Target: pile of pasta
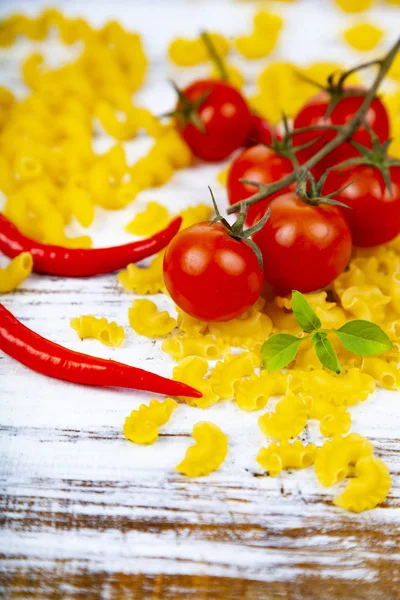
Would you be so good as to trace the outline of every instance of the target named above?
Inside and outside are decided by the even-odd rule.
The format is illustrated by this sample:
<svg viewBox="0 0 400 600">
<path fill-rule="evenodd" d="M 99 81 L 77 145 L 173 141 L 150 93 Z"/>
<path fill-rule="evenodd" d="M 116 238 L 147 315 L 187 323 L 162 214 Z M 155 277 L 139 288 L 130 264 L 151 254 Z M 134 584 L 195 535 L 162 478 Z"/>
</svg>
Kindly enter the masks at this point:
<svg viewBox="0 0 400 600">
<path fill-rule="evenodd" d="M 263 342 L 273 333 L 283 332 L 298 336 L 302 333 L 291 309 L 291 297 L 261 297 L 252 308 L 238 318 L 224 323 L 206 323 L 184 313 L 177 307 L 176 318 L 167 311 L 158 311 L 156 304 L 148 299 L 136 299 L 129 310 L 129 323 L 137 334 L 156 339 L 162 338 L 161 349 L 177 363 L 173 370 L 173 378 L 194 386 L 204 394 L 200 399 L 184 398 L 187 404 L 205 409 L 221 401 L 235 402 L 240 410 L 259 413 L 258 427 L 272 442 L 258 452 L 257 463 L 271 476 L 278 476 L 284 469 L 305 468 L 314 464 L 316 475 L 322 485 L 331 486 L 350 476 L 346 489 L 334 500 L 335 505 L 357 512 L 373 508 L 387 497 L 391 483 L 388 469 L 383 461 L 373 455 L 373 445 L 360 435 L 351 432 L 351 415 L 348 408 L 366 400 L 374 391 L 377 385 L 392 390 L 400 389 L 400 237 L 388 244 L 371 250 L 356 250 L 349 268 L 334 283 L 332 290 L 304 295 L 326 328 L 336 328 L 353 319 L 367 319 L 379 323 L 393 341 L 394 349 L 379 357 L 361 357 L 348 352 L 330 335 L 344 371 L 339 376 L 322 368 L 311 345 L 302 347 L 292 364 L 284 371 L 269 373 L 261 368 L 260 348 Z M 117 276 L 126 289 L 144 293 L 144 282 L 151 280 L 156 291 L 164 291 L 160 256 L 147 268 L 128 269 Z M 225 446 L 218 440 L 222 432 L 215 433 L 215 425 L 209 424 L 211 428 L 206 439 L 197 436 L 195 448 L 202 444 L 204 462 L 208 456 L 211 461 L 207 470 L 203 463 L 202 475 L 208 473 L 221 465 L 226 455 Z M 301 441 L 311 421 L 318 422 L 321 435 L 329 439 L 319 449 L 312 443 L 305 444 Z M 186 475 L 196 476 L 200 473 L 195 453 L 191 470 L 186 458 Z M 126 436 L 137 443 L 150 443 L 140 436 Z M 212 445 L 213 434 L 217 440 Z"/>
<path fill-rule="evenodd" d="M 96 31 L 83 19 L 68 19 L 56 10 L 50 8 L 34 19 L 20 15 L 12 16 L 2 22 L 0 30 L 0 48 L 10 45 L 22 34 L 37 42 L 58 31 L 60 42 L 82 46 L 82 52 L 77 59 L 58 68 L 46 67 L 43 55 L 32 53 L 22 65 L 22 77 L 29 90 L 28 96 L 19 102 L 8 89 L 0 87 L 0 190 L 7 196 L 4 213 L 25 234 L 40 241 L 71 247 L 91 247 L 91 240 L 87 234 L 68 238 L 64 228 L 74 216 L 81 226 L 88 227 L 93 223 L 96 205 L 108 209 L 120 209 L 132 202 L 141 190 L 163 184 L 171 178 L 175 170 L 190 165 L 192 157 L 186 145 L 171 126 L 162 124 L 146 109 L 132 104 L 132 94 L 138 90 L 144 81 L 147 63 L 139 35 L 125 31 L 119 23 L 111 21 Z M 121 142 L 133 139 L 141 131 L 155 138 L 148 154 L 130 166 L 127 162 L 125 150 Z M 93 141 L 100 128 L 116 141 L 109 151 L 101 155 L 94 152 Z"/>
<path fill-rule="evenodd" d="M 135 299 L 126 314 L 134 334 L 158 340 L 162 351 L 174 362 L 172 377 L 202 391 L 201 399 L 181 398 L 180 402 L 206 409 L 220 402 L 235 403 L 239 410 L 254 413 L 267 444 L 257 454 L 258 467 L 274 478 L 286 469 L 299 469 L 313 466 L 321 485 L 331 486 L 348 478 L 347 487 L 334 501 L 337 506 L 354 511 L 369 510 L 385 500 L 390 488 L 390 475 L 384 462 L 374 455 L 373 445 L 360 435 L 352 432 L 349 407 L 367 400 L 377 385 L 392 390 L 400 390 L 400 237 L 383 247 L 355 251 L 349 267 L 334 283 L 331 289 L 305 295 L 325 328 L 337 328 L 352 319 L 367 319 L 379 324 L 393 341 L 393 350 L 377 358 L 352 355 L 331 338 L 344 371 L 339 376 L 322 368 L 311 345 L 303 344 L 294 361 L 285 369 L 271 374 L 262 369 L 260 352 L 263 342 L 273 333 L 303 334 L 293 315 L 290 297 L 262 296 L 248 312 L 229 322 L 209 323 L 198 320 L 171 306 L 171 311 L 160 311 L 149 297 Z M 4 213 L 27 235 L 40 241 L 74 247 L 89 247 L 90 236 L 66 237 L 65 226 L 74 218 L 85 228 L 93 223 L 96 205 L 108 209 L 124 208 L 144 189 L 165 184 L 176 170 L 191 165 L 192 154 L 172 126 L 161 124 L 147 109 L 133 105 L 131 96 L 143 84 L 147 61 L 138 34 L 126 32 L 116 21 L 94 31 L 83 19 L 67 19 L 55 10 L 47 10 L 34 20 L 20 15 L 5 19 L 0 30 L 0 46 L 9 46 L 22 34 L 35 41 L 57 31 L 64 44 L 80 44 L 83 50 L 77 59 L 57 69 L 47 68 L 41 55 L 31 54 L 22 66 L 22 75 L 30 93 L 20 102 L 7 90 L 0 87 L 0 189 L 6 197 Z M 261 71 L 253 106 L 274 123 L 285 113 L 291 115 L 316 90 L 307 83 L 295 80 L 294 65 L 274 61 Z M 228 436 L 212 422 L 202 421 L 193 427 L 194 444 L 176 469 L 187 476 L 204 476 L 221 467 L 228 453 Z M 139 444 L 155 444 L 161 428 L 180 411 L 178 402 L 170 398 L 140 406 L 127 417 L 123 429 L 126 439 Z M 277 42 L 284 22 L 279 16 L 261 10 L 255 15 L 253 31 L 235 39 L 234 45 L 244 58 L 253 59 L 269 55 Z M 146 267 L 131 264 L 116 276 L 123 289 L 141 296 L 166 294 L 162 270 L 163 252 L 158 253 Z M 89 314 L 72 318 L 71 325 L 81 339 L 92 338 L 115 348 L 124 342 L 125 331 L 123 326 Z M 168 223 L 170 216 L 167 207 L 152 201 L 125 228 L 134 235 L 151 235 Z M 193 66 L 209 59 L 200 40 L 177 39 L 169 47 L 170 60 L 181 66 Z M 0 293 L 15 289 L 32 270 L 32 257 L 24 252 L 0 272 Z M 155 141 L 147 156 L 128 166 L 123 143 L 141 132 L 151 136 Z M 385 94 L 394 133 L 391 153 L 400 156 L 400 87 Z M 202 203 L 181 211 L 184 227 L 211 218 L 212 208 Z M 302 72 L 320 82 L 339 65 L 317 62 Z M 116 141 L 106 154 L 95 153 L 92 140 L 100 128 Z M 318 422 L 320 434 L 327 439 L 320 447 L 304 441 L 310 422 Z M 225 37 L 214 32 L 213 41 L 221 56 L 229 54 L 232 43 Z M 243 78 L 235 66 L 227 65 L 231 79 L 241 86 Z M 400 76 L 395 68 L 392 72 L 395 83 Z"/>
</svg>

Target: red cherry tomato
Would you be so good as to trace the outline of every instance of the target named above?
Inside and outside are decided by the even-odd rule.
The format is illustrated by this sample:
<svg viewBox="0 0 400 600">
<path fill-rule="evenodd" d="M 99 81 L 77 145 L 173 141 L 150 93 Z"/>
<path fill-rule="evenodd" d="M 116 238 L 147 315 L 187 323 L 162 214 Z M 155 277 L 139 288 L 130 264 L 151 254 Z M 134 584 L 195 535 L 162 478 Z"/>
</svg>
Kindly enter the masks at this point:
<svg viewBox="0 0 400 600">
<path fill-rule="evenodd" d="M 237 240 L 230 236 L 224 226 L 219 223 L 202 222 L 191 226 L 178 233 L 168 246 L 164 259 L 164 278 L 167 289 L 175 303 L 185 312 L 199 319 L 209 321 L 225 321 L 236 317 L 253 305 L 260 295 L 263 281 L 263 275 L 255 253 L 244 240 Z"/>
<path fill-rule="evenodd" d="M 396 166 L 388 167 L 392 184 L 392 194 L 391 196 L 385 185 L 384 179 L 380 170 L 372 166 L 362 164 L 331 171 L 323 188 L 323 194 L 334 192 L 344 186 L 351 184 L 334 197 L 336 199 L 348 205 L 349 209 L 341 208 L 341 212 L 351 228 L 354 246 L 370 247 L 382 244 L 391 240 L 400 233 L 400 167 Z"/>
<path fill-rule="evenodd" d="M 235 150 L 243 145 L 250 130 L 252 117 L 246 101 L 238 90 L 225 82 L 210 80 L 201 80 L 193 83 L 182 91 L 189 102 L 194 102 L 204 95 L 208 93 L 202 103 L 196 110 L 197 115 L 206 131 L 202 131 L 191 122 L 186 122 L 178 116 L 177 123 L 181 135 L 195 155 L 202 160 L 213 162 L 225 159 Z M 178 101 L 177 110 L 182 109 L 182 104 Z"/>
<path fill-rule="evenodd" d="M 233 161 L 229 169 L 227 183 L 228 197 L 230 204 L 233 204 L 247 198 L 258 191 L 257 187 L 252 185 L 240 183 L 241 178 L 252 180 L 260 183 L 269 184 L 279 180 L 293 171 L 293 166 L 289 159 L 279 155 L 271 149 L 261 144 L 245 150 Z M 253 224 L 258 214 L 264 210 L 276 195 L 282 195 L 282 190 L 275 195 L 250 207 L 247 216 L 246 223 Z M 283 191 L 295 190 L 295 184 L 291 184 L 293 185 Z"/>
<path fill-rule="evenodd" d="M 253 236 L 253 240 L 260 248 L 264 262 L 264 277 L 276 293 L 285 294 L 294 289 L 304 293 L 320 289 L 331 283 L 345 268 L 350 258 L 352 243 L 350 229 L 337 207 L 322 204 L 315 206 L 306 203 L 295 193 L 291 192 L 275 198 L 270 204 L 271 212 L 269 219 L 263 228 Z"/>
<path fill-rule="evenodd" d="M 279 140 L 281 139 L 281 136 L 277 133 L 272 125 L 268 121 L 261 117 L 253 113 L 250 131 L 247 138 L 245 142 L 245 146 L 250 147 L 259 144 L 271 145 L 274 137 Z"/>
<path fill-rule="evenodd" d="M 294 129 L 319 125 L 343 125 L 352 119 L 365 99 L 363 95 L 346 96 L 339 100 L 329 116 L 325 117 L 328 110 L 331 95 L 327 92 L 322 92 L 307 101 L 294 120 Z M 302 145 L 314 139 L 318 141 L 296 154 L 301 165 L 336 136 L 336 131 L 324 131 L 307 132 L 295 135 L 293 139 L 294 146 Z M 387 141 L 389 134 L 389 118 L 385 107 L 379 98 L 375 98 L 368 109 L 365 119 L 369 125 L 376 134 L 381 142 Z M 315 176 L 320 176 L 327 168 L 354 156 L 358 156 L 358 152 L 350 144 L 346 143 L 337 149 L 316 167 Z M 361 126 L 353 136 L 353 140 L 371 149 L 371 138 L 365 126 Z M 361 90 L 351 88 L 356 92 Z M 352 91 L 348 87 L 347 92 Z"/>
</svg>

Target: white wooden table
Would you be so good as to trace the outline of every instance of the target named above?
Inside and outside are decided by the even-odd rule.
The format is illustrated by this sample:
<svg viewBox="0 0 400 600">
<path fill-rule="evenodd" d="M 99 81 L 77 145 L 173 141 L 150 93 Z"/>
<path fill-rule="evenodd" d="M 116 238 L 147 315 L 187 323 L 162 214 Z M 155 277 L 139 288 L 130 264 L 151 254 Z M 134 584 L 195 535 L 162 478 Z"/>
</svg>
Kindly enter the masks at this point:
<svg viewBox="0 0 400 600">
<path fill-rule="evenodd" d="M 255 462 L 256 452 L 265 442 L 253 414 L 243 413 L 228 401 L 205 411 L 182 406 L 177 410 L 156 445 L 140 447 L 123 440 L 122 424 L 126 415 L 150 396 L 127 391 L 79 387 L 37 375 L 2 354 L 0 358 L 0 559 L 0 595 L 5 598 L 200 599 L 288 599 L 395 600 L 400 598 L 400 404 L 398 394 L 379 390 L 365 403 L 352 409 L 353 429 L 372 439 L 378 455 L 389 464 L 394 485 L 384 506 L 359 516 L 342 512 L 331 505 L 332 491 L 319 487 L 312 470 L 286 473 L 277 478 L 261 476 Z M 127 312 L 134 296 L 122 291 L 113 275 L 84 280 L 31 276 L 16 292 L 1 299 L 30 328 L 68 347 L 133 364 L 169 376 L 174 365 L 160 350 L 160 343 L 138 336 L 128 327 Z M 232 34 L 248 29 L 255 4 L 248 2 L 197 0 L 68 1 L 53 3 L 63 6 L 69 16 L 83 15 L 96 25 L 110 18 L 120 19 L 127 28 L 142 31 L 150 63 L 147 85 L 136 98 L 159 114 L 171 107 L 174 99 L 166 80 L 171 77 L 183 84 L 193 77 L 193 70 L 179 72 L 165 61 L 167 43 L 175 34 L 195 35 L 202 27 Z M 319 59 L 356 63 L 359 58 L 339 44 L 339 31 L 351 20 L 333 9 L 329 0 L 301 0 L 294 4 L 278 4 L 287 21 L 281 44 L 272 58 L 295 60 L 302 64 Z M 131 237 L 120 228 L 152 198 L 165 203 L 175 212 L 189 203 L 208 202 L 207 184 L 212 184 L 222 205 L 225 192 L 215 181 L 220 166 L 200 166 L 178 173 L 166 187 L 143 193 L 131 207 L 116 213 L 100 211 L 90 232 L 96 244 L 121 243 Z M 192 425 L 199 420 L 213 420 L 229 435 L 230 453 L 221 470 L 204 479 L 190 480 L 173 471 L 189 444 Z M 126 343 L 115 351 L 91 341 L 80 342 L 68 324 L 71 317 L 90 313 L 116 320 L 126 328 Z M 32 46 L 26 41 L 11 50 L 0 51 L 0 82 L 24 93 L 17 74 L 17 63 Z M 370 16 L 389 30 L 384 46 L 388 46 L 400 31 L 400 8 L 378 7 Z M 47 2 L 1 0 L 0 17 L 14 10 L 36 15 Z M 128 145 L 132 160 L 147 148 L 149 141 L 142 139 Z M 245 66 L 249 85 L 264 64 L 266 60 Z M 169 299 L 160 295 L 155 298 L 160 307 L 172 308 Z M 58 56 L 53 43 L 39 45 L 51 50 L 52 60 Z M 306 438 L 316 439 L 316 430 L 310 426 Z"/>
</svg>

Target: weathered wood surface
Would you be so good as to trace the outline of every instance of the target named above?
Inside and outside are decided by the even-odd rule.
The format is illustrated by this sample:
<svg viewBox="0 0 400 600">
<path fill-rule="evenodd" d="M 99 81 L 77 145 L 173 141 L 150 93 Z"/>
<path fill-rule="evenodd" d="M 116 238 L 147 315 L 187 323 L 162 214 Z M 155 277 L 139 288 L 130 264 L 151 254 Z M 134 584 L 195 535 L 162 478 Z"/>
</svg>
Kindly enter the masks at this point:
<svg viewBox="0 0 400 600">
<path fill-rule="evenodd" d="M 334 508 L 330 502 L 334 491 L 320 488 L 312 471 L 286 473 L 275 479 L 259 475 L 254 456 L 264 441 L 253 416 L 239 411 L 231 402 L 205 411 L 182 406 L 173 416 L 156 446 L 140 448 L 122 439 L 121 426 L 126 415 L 148 397 L 142 393 L 84 388 L 40 377 L 3 355 L 0 359 L 0 558 L 0 594 L 5 598 L 200 599 L 393 600 L 400 598 L 400 402 L 397 394 L 379 390 L 372 399 L 352 410 L 355 430 L 369 437 L 391 470 L 394 485 L 384 506 L 364 515 L 351 515 Z M 113 358 L 170 375 L 173 362 L 159 351 L 160 343 L 143 339 L 127 327 L 127 310 L 133 298 L 119 288 L 114 275 L 81 281 L 32 276 L 18 291 L 4 298 L 4 304 L 34 330 L 74 349 Z M 191 73 L 178 74 L 162 62 L 167 40 L 176 33 L 195 33 L 202 25 L 234 34 L 249 22 L 253 6 L 225 1 L 159 2 L 64 3 L 68 14 L 85 14 L 97 24 L 110 17 L 123 18 L 127 27 L 142 29 L 152 63 L 148 87 L 138 97 L 160 113 L 173 101 L 165 79 L 171 75 L 184 82 Z M 287 15 L 287 30 L 277 56 L 303 62 L 319 59 L 355 61 L 338 43 L 338 32 L 348 21 L 323 1 L 305 0 L 281 8 Z M 100 213 L 92 232 L 96 243 L 122 242 L 128 236 L 120 230 L 136 210 L 142 209 L 149 198 L 163 201 L 174 210 L 207 199 L 205 183 L 214 183 L 221 166 L 195 168 L 179 174 L 164 188 L 144 193 L 134 206 L 117 213 Z M 215 421 L 229 435 L 230 454 L 222 470 L 205 479 L 187 480 L 173 470 L 189 443 L 193 423 L 205 419 Z M 91 341 L 79 342 L 69 326 L 70 317 L 90 313 L 111 318 L 126 326 L 127 340 L 123 347 L 113 351 Z M 14 50 L 0 52 L 1 82 L 22 90 L 16 80 L 16 62 L 31 45 L 22 43 Z M 374 13 L 395 37 L 400 20 L 398 9 L 378 9 Z M 15 10 L 37 12 L 41 2 L 1 1 L 0 13 Z M 144 140 L 129 147 L 132 158 L 148 143 Z M 305 434 L 310 439 L 319 439 L 315 428 L 310 427 Z M 259 70 L 263 62 L 247 69 L 249 79 Z M 158 296 L 158 305 L 170 308 L 168 298 Z M 308 32 L 304 35 L 298 25 L 301 21 Z M 304 25 L 307 16 L 314 24 Z"/>
</svg>

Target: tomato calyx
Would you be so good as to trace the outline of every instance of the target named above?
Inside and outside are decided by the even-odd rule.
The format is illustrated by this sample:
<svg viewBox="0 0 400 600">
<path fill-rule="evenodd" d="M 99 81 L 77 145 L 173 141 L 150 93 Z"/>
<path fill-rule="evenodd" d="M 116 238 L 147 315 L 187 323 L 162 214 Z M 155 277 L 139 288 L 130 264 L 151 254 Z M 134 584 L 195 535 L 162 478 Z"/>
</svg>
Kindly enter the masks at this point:
<svg viewBox="0 0 400 600">
<path fill-rule="evenodd" d="M 229 236 L 238 241 L 245 241 L 250 247 L 256 255 L 261 272 L 263 268 L 263 260 L 261 252 L 257 245 L 249 238 L 263 228 L 270 215 L 270 207 L 266 212 L 262 218 L 254 225 L 251 228 L 244 230 L 245 220 L 247 215 L 248 207 L 245 203 L 241 203 L 241 209 L 234 224 L 232 225 L 222 216 L 217 205 L 214 195 L 210 186 L 208 186 L 216 215 L 210 223 L 212 225 L 219 222 L 224 226 Z"/>
<path fill-rule="evenodd" d="M 326 181 L 329 172 L 328 171 L 317 181 L 310 172 L 305 169 L 300 168 L 297 172 L 297 181 L 296 194 L 304 203 L 312 206 L 327 205 L 331 205 L 340 207 L 350 209 L 348 205 L 335 199 L 334 197 L 352 184 L 354 181 L 348 183 L 339 189 L 329 194 L 323 195 L 322 190 Z"/>
<path fill-rule="evenodd" d="M 392 140 L 391 138 L 381 143 L 377 135 L 367 123 L 364 124 L 371 138 L 371 149 L 354 140 L 350 140 L 350 144 L 358 150 L 361 156 L 343 161 L 331 169 L 338 170 L 349 166 L 366 165 L 371 166 L 379 170 L 382 175 L 386 187 L 391 197 L 393 192 L 392 187 L 392 183 L 389 169 L 393 166 L 400 166 L 400 160 L 392 158 L 388 155 L 388 150 Z"/>
<path fill-rule="evenodd" d="M 382 65 L 382 60 L 374 60 L 359 65 L 346 71 L 340 71 L 332 73 L 327 77 L 327 81 L 325 85 L 319 83 L 303 73 L 296 71 L 297 76 L 303 81 L 316 87 L 330 96 L 330 99 L 326 109 L 325 118 L 328 118 L 336 107 L 339 102 L 344 98 L 359 96 L 364 97 L 368 91 L 362 89 L 358 89 L 353 87 L 345 87 L 347 79 L 353 74 L 361 70 L 374 65 Z"/>
<path fill-rule="evenodd" d="M 176 119 L 180 128 L 184 128 L 186 125 L 191 124 L 202 133 L 206 133 L 206 129 L 197 111 L 209 96 L 212 90 L 207 90 L 192 102 L 187 96 L 178 86 L 173 80 L 170 81 L 178 96 L 180 106 L 176 109 L 165 114 L 166 117 L 172 117 Z"/>
</svg>

